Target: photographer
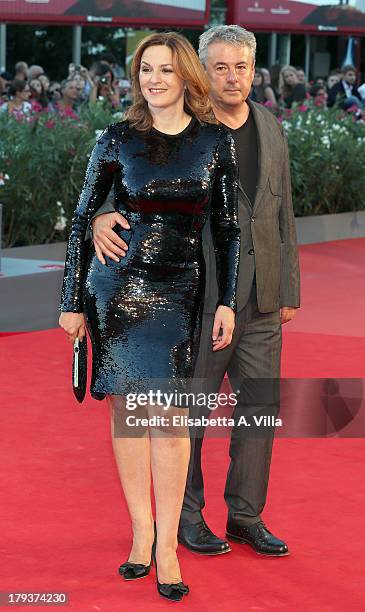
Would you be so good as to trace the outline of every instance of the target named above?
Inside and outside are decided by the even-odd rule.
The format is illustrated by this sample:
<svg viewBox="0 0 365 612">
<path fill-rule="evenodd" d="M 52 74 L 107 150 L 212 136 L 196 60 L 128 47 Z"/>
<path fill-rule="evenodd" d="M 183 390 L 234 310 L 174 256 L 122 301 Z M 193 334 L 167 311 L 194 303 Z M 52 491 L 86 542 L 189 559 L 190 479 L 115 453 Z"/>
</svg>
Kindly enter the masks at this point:
<svg viewBox="0 0 365 612">
<path fill-rule="evenodd" d="M 117 79 L 121 79 L 125 78 L 125 72 L 122 66 L 117 63 L 117 60 L 115 56 L 111 53 L 105 53 L 101 56 L 100 61 L 102 62 L 109 65 L 109 66 L 113 71 L 114 75 Z"/>
<path fill-rule="evenodd" d="M 120 92 L 118 82 L 114 78 L 114 74 L 111 68 L 106 64 L 102 62 L 98 62 L 98 67 L 93 66 L 95 71 L 93 79 L 93 87 L 90 93 L 89 101 L 93 104 L 100 103 L 106 106 L 110 106 L 115 109 L 120 109 L 121 107 Z"/>
<path fill-rule="evenodd" d="M 69 72 L 68 79 L 76 82 L 78 90 L 79 96 L 79 102 L 80 104 L 88 100 L 91 92 L 94 86 L 93 78 L 89 71 L 84 66 L 70 63 L 68 68 Z"/>
<path fill-rule="evenodd" d="M 123 112 L 132 104 L 132 99 L 131 84 L 129 80 L 125 79 L 120 79 L 118 84 L 119 84 L 120 89 L 121 109 Z"/>
</svg>

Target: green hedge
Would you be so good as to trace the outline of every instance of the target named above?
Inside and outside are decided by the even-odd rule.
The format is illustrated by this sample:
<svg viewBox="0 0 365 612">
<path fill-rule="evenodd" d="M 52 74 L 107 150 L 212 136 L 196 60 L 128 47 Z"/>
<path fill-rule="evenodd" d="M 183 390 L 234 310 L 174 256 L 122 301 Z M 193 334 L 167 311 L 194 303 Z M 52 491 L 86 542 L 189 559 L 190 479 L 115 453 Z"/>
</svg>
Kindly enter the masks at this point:
<svg viewBox="0 0 365 612">
<path fill-rule="evenodd" d="M 365 122 L 355 120 L 355 116 L 335 108 L 328 110 L 313 109 L 305 111 L 305 107 L 299 107 L 296 111 L 284 120 L 282 124 L 288 136 L 291 165 L 293 197 L 294 208 L 296 216 L 303 216 L 321 214 L 328 214 L 365 209 Z"/>
<path fill-rule="evenodd" d="M 66 240 L 73 211 L 82 185 L 89 154 L 95 142 L 98 131 L 117 119 L 108 112 L 99 107 L 92 110 L 85 108 L 78 123 L 71 119 L 61 119 L 52 115 L 42 113 L 37 119 L 29 123 L 19 122 L 12 118 L 0 118 L 1 139 L 0 144 L 0 195 L 0 201 L 3 205 L 3 246 L 6 247 L 45 243 Z"/>
<path fill-rule="evenodd" d="M 119 119 L 101 107 L 83 109 L 79 123 L 45 114 L 30 122 L 20 122 L 5 116 L 0 117 L 1 138 L 0 143 L 0 203 L 4 204 L 3 213 L 3 246 L 17 246 L 66 240 L 69 229 L 69 223 L 82 185 L 89 154 L 96 139 L 99 130 Z M 302 106 L 283 120 L 283 126 L 288 136 L 291 159 L 294 206 L 296 216 L 341 212 L 364 208 L 365 178 L 364 166 L 365 156 L 365 124 L 338 110 L 307 110 Z"/>
</svg>

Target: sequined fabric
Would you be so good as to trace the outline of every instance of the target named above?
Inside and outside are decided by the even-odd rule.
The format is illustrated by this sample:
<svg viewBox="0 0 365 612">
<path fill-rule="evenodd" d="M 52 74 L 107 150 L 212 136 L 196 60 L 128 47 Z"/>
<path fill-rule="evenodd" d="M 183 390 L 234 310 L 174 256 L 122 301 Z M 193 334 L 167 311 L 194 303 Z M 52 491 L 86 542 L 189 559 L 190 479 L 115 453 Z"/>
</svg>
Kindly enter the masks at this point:
<svg viewBox="0 0 365 612">
<path fill-rule="evenodd" d="M 84 312 L 93 347 L 93 367 L 91 394 L 99 400 L 107 394 L 122 394 L 146 391 L 150 381 L 186 379 L 191 377 L 198 352 L 205 279 L 204 262 L 202 252 L 202 229 L 209 216 L 211 224 L 218 269 L 219 303 L 235 309 L 239 258 L 240 236 L 237 215 L 237 164 L 233 139 L 225 128 L 198 122 L 194 117 L 187 128 L 178 135 L 167 135 L 153 129 L 146 133 L 139 132 L 124 122 L 109 126 L 100 137 L 91 155 L 82 192 L 73 219 L 67 251 L 60 310 L 68 312 Z M 115 209 L 127 218 L 131 229 L 126 231 L 117 226 L 116 231 L 129 245 L 126 257 L 117 262 L 106 257 L 107 265 L 100 265 L 91 242 L 84 239 L 86 229 L 94 213 L 104 201 L 112 185 L 115 192 Z"/>
</svg>

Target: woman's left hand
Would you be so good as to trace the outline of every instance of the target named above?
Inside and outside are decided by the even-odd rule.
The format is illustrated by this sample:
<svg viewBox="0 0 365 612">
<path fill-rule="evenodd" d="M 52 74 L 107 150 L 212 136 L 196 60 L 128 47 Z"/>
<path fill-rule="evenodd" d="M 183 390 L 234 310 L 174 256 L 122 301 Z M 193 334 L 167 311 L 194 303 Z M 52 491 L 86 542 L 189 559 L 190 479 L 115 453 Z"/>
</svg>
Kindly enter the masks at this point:
<svg viewBox="0 0 365 612">
<path fill-rule="evenodd" d="M 223 349 L 231 343 L 235 324 L 235 313 L 231 308 L 221 305 L 216 310 L 212 334 L 213 346 L 213 351 L 217 351 Z M 221 330 L 221 336 L 219 334 Z"/>
</svg>

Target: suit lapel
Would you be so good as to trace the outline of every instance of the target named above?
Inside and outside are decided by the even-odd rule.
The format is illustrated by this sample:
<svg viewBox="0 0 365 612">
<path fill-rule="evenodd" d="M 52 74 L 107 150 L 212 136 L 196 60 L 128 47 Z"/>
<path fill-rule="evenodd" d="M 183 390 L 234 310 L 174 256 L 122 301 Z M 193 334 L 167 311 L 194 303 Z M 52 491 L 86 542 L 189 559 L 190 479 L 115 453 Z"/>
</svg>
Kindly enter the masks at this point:
<svg viewBox="0 0 365 612">
<path fill-rule="evenodd" d="M 254 103 L 248 98 L 247 102 L 253 115 L 257 130 L 258 150 L 258 185 L 255 200 L 253 206 L 253 213 L 255 213 L 262 199 L 268 179 L 271 167 L 271 145 L 270 132 L 267 126 L 264 114 L 260 110 L 259 105 Z"/>
</svg>

